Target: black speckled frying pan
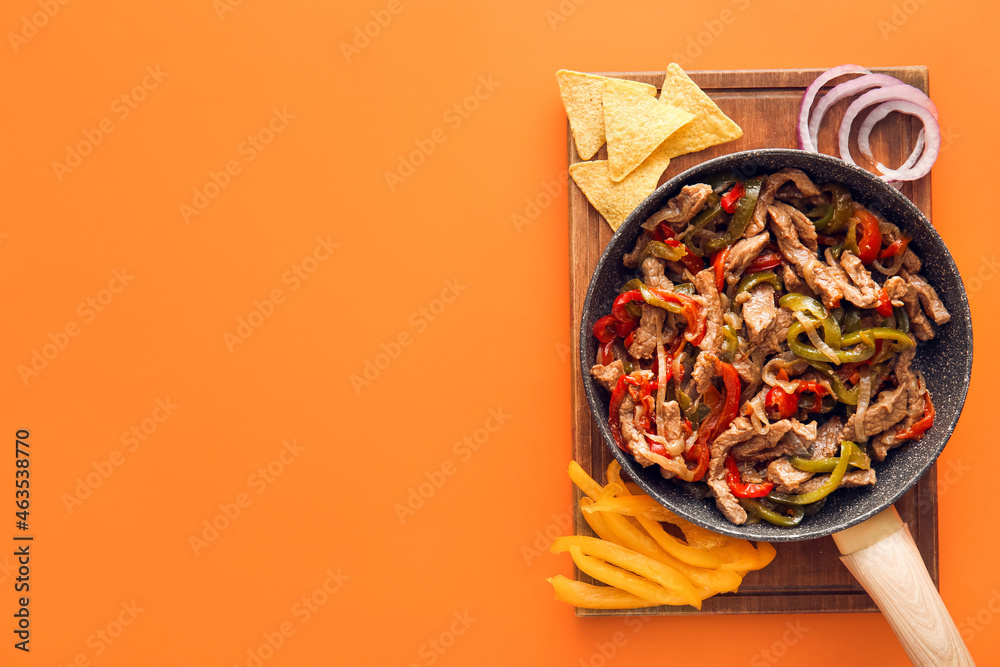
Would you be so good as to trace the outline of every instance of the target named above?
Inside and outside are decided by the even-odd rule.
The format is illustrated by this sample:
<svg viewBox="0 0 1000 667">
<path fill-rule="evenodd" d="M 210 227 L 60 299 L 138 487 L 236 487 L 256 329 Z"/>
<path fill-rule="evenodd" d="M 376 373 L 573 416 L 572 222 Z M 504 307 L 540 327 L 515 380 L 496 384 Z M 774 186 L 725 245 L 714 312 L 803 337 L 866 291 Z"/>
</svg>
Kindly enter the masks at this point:
<svg viewBox="0 0 1000 667">
<path fill-rule="evenodd" d="M 609 242 L 593 274 L 584 306 L 580 331 L 580 353 L 587 399 L 604 439 L 618 461 L 650 496 L 686 519 L 720 533 L 749 540 L 790 541 L 834 535 L 846 563 L 877 602 L 896 631 L 916 665 L 924 651 L 933 664 L 940 664 L 943 649 L 953 644 L 966 651 L 914 547 L 904 560 L 903 541 L 913 545 L 891 505 L 919 480 L 940 454 L 959 419 L 971 378 L 973 339 L 970 313 L 964 285 L 947 247 L 927 219 L 911 201 L 870 173 L 833 157 L 786 149 L 763 149 L 732 154 L 709 160 L 670 179 L 635 209 Z M 856 200 L 879 212 L 913 237 L 910 246 L 923 261 L 922 275 L 933 285 L 952 316 L 933 340 L 920 343 L 913 367 L 923 373 L 936 405 L 935 423 L 922 440 L 910 442 L 890 452 L 884 462 L 876 463 L 877 485 L 837 490 L 817 514 L 805 518 L 797 527 L 785 528 L 764 522 L 738 526 L 730 523 L 717 509 L 713 498 L 698 500 L 659 475 L 655 467 L 644 469 L 615 446 L 607 424 L 609 395 L 588 373 L 595 361 L 596 347 L 591 331 L 596 320 L 608 313 L 621 285 L 638 274 L 622 265 L 622 256 L 632 249 L 641 230 L 640 224 L 680 191 L 682 186 L 695 183 L 715 173 L 732 170 L 744 177 L 775 172 L 785 167 L 800 168 L 817 183 L 834 182 L 846 185 Z M 886 569 L 893 570 L 889 586 L 909 587 L 906 607 L 897 609 L 898 601 L 874 581 L 888 576 Z M 911 578 L 897 581 L 901 569 Z M 890 609 L 898 611 L 899 628 Z M 882 560 L 879 573 L 870 570 Z M 885 560 L 902 559 L 887 566 Z M 923 617 L 919 629 L 911 627 Z M 929 609 L 913 609 L 924 603 Z M 892 552 L 878 552 L 892 546 Z"/>
</svg>

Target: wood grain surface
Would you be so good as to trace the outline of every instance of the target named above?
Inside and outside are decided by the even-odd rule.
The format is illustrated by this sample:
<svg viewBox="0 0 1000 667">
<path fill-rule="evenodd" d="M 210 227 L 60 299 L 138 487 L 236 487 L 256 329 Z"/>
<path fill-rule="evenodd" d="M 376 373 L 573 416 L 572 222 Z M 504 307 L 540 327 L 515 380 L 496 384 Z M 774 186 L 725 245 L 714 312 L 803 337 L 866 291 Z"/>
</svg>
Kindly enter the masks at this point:
<svg viewBox="0 0 1000 667">
<path fill-rule="evenodd" d="M 705 601 L 701 613 L 689 607 L 665 607 L 637 610 L 577 610 L 577 615 L 794 613 L 878 611 L 876 605 L 842 564 L 832 538 L 776 544 L 777 558 L 763 571 L 749 573 L 738 593 L 718 595 Z M 708 159 L 738 151 L 769 147 L 797 148 L 796 124 L 802 93 L 822 70 L 758 70 L 750 71 L 693 71 L 687 73 L 745 132 L 741 139 L 673 159 L 660 182 Z M 599 482 L 604 482 L 605 469 L 612 458 L 592 418 L 582 385 L 578 333 L 585 296 L 593 270 L 613 231 L 573 183 L 569 193 L 569 250 L 570 254 L 572 457 Z M 911 534 L 936 587 L 938 580 L 936 466 L 895 505 Z M 920 121 L 893 113 L 876 127 L 871 137 L 872 153 L 890 167 L 901 163 L 913 148 Z M 823 124 L 818 145 L 821 152 L 836 155 L 835 136 L 848 101 L 844 101 L 832 107 Z M 930 176 L 904 185 L 902 190 L 927 216 L 931 215 Z M 872 70 L 892 75 L 929 93 L 926 67 L 902 67 Z M 660 86 L 664 72 L 628 73 L 601 73 Z M 579 491 L 574 488 L 574 533 L 592 535 L 578 508 Z M 581 161 L 568 131 L 568 164 Z M 606 160 L 606 146 L 593 158 Z M 867 166 L 854 146 L 855 161 Z M 592 583 L 591 579 L 577 571 L 578 579 Z"/>
</svg>

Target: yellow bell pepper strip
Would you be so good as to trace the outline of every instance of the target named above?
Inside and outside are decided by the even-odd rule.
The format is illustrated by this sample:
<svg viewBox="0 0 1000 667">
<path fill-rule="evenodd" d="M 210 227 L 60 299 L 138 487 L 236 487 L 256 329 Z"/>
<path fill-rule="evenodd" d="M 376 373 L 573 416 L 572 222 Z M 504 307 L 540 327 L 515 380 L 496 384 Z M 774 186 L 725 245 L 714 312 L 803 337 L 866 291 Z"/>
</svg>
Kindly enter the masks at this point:
<svg viewBox="0 0 1000 667">
<path fill-rule="evenodd" d="M 682 562 L 695 567 L 710 569 L 719 569 L 722 564 L 719 557 L 708 551 L 692 547 L 683 543 L 675 537 L 666 532 L 658 522 L 640 516 L 636 518 L 645 531 L 666 551 Z"/>
<path fill-rule="evenodd" d="M 632 609 L 654 607 L 656 603 L 645 599 L 623 590 L 608 586 L 597 586 L 569 579 L 560 574 L 547 580 L 553 587 L 557 600 L 568 603 L 578 608 L 595 609 Z"/>
<path fill-rule="evenodd" d="M 575 461 L 571 461 L 569 465 L 568 473 L 571 480 L 584 494 L 592 500 L 596 501 L 604 488 L 598 483 Z"/>
<path fill-rule="evenodd" d="M 663 587 L 671 598 L 679 597 L 684 603 L 700 608 L 701 600 L 691 583 L 674 569 L 649 557 L 608 541 L 584 536 L 558 537 L 553 543 L 550 551 L 556 554 L 577 549 L 584 555 L 604 561 L 608 564 L 621 568 L 635 574 Z M 652 599 L 635 590 L 619 586 L 623 589 L 647 599 Z M 663 604 L 672 604 L 675 602 L 659 602 Z M 600 579 L 606 583 L 617 584 Z"/>
<path fill-rule="evenodd" d="M 787 512 L 779 512 L 768 508 L 754 499 L 750 498 L 737 498 L 740 504 L 748 514 L 776 525 L 787 527 L 792 527 L 798 525 L 802 520 L 804 516 L 804 510 L 800 507 L 793 507 L 788 509 Z"/>
<path fill-rule="evenodd" d="M 753 212 L 756 206 L 764 179 L 760 177 L 754 177 L 747 180 L 744 185 L 745 191 L 736 204 L 735 209 L 725 233 L 717 238 L 713 239 L 706 245 L 706 249 L 713 253 L 725 247 L 730 246 L 742 237 L 752 217 Z"/>
<path fill-rule="evenodd" d="M 569 551 L 574 563 L 583 572 L 602 582 L 649 600 L 657 605 L 668 605 L 677 606 L 687 604 L 692 604 L 688 596 L 673 592 L 648 579 L 607 563 L 597 558 L 585 555 L 579 546 L 574 545 L 569 547 Z M 694 594 L 694 600 L 700 609 L 700 598 Z"/>
<path fill-rule="evenodd" d="M 819 488 L 814 491 L 803 494 L 786 494 L 775 492 L 770 493 L 766 498 L 778 503 L 802 506 L 814 503 L 827 496 L 839 487 L 850 461 L 851 455 L 857 447 L 853 442 L 844 440 L 841 444 L 841 452 L 836 466 L 825 483 Z"/>
</svg>

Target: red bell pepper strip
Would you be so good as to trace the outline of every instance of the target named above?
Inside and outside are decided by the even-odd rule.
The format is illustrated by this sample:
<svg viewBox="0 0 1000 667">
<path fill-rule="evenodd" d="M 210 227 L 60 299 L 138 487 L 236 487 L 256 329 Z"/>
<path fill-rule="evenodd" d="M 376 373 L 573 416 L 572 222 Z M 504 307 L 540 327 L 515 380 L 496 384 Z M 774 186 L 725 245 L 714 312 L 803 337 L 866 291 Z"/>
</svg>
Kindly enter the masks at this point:
<svg viewBox="0 0 1000 667">
<path fill-rule="evenodd" d="M 876 217 L 864 209 L 859 209 L 855 213 L 859 223 L 861 235 L 858 241 L 859 257 L 863 264 L 868 264 L 875 260 L 878 256 L 881 245 L 881 233 L 879 229 L 879 223 Z"/>
<path fill-rule="evenodd" d="M 825 387 L 820 383 L 812 381 L 800 381 L 796 391 L 796 397 L 800 397 L 803 392 L 810 392 L 814 393 L 814 404 L 809 408 L 809 412 L 819 412 L 822 407 L 822 397 L 828 393 Z"/>
<path fill-rule="evenodd" d="M 609 408 L 608 425 L 617 446 L 623 451 L 628 452 L 629 450 L 625 446 L 621 435 L 620 418 L 619 413 L 626 391 L 626 375 L 619 378 L 611 396 Z"/>
<path fill-rule="evenodd" d="M 901 236 L 901 238 L 895 240 L 880 253 L 878 257 L 880 260 L 904 253 L 908 244 L 912 240 L 906 236 Z"/>
<path fill-rule="evenodd" d="M 729 254 L 731 246 L 728 246 L 718 252 L 713 259 L 713 265 L 715 272 L 716 286 L 718 291 L 721 293 L 725 290 L 725 273 L 724 271 L 726 259 Z"/>
<path fill-rule="evenodd" d="M 764 497 L 772 491 L 775 485 L 773 482 L 759 483 L 742 483 L 740 472 L 732 454 L 731 453 L 726 456 L 727 478 L 728 485 L 735 496 L 746 498 L 755 498 Z"/>
<path fill-rule="evenodd" d="M 923 417 L 908 428 L 897 432 L 896 439 L 921 439 L 925 433 L 933 424 L 936 412 L 932 402 L 929 392 L 925 392 L 925 407 Z"/>
<path fill-rule="evenodd" d="M 743 196 L 745 191 L 743 183 L 738 180 L 735 185 L 721 198 L 721 206 L 726 213 L 733 214 L 735 211 L 736 205 L 739 199 Z"/>
<path fill-rule="evenodd" d="M 779 386 L 775 386 L 767 394 L 765 400 L 765 410 L 770 410 L 776 408 L 779 419 L 786 419 L 794 415 L 798 408 L 798 401 L 796 395 L 787 393 Z"/>
<path fill-rule="evenodd" d="M 621 322 L 627 323 L 637 319 L 632 317 L 625 308 L 625 304 L 635 301 L 642 301 L 642 296 L 639 290 L 631 290 L 620 295 L 615 299 L 612 305 L 612 315 Z"/>
<path fill-rule="evenodd" d="M 612 347 L 615 339 L 613 337 L 611 340 L 601 343 L 599 350 L 601 357 L 601 364 L 605 366 L 610 365 L 614 360 L 614 356 L 612 351 Z"/>
<path fill-rule="evenodd" d="M 747 268 L 744 272 L 744 275 L 750 275 L 770 269 L 774 268 L 784 263 L 784 258 L 780 253 L 769 249 L 764 249 L 758 256 Z"/>
<path fill-rule="evenodd" d="M 717 436 L 727 429 L 732 420 L 738 415 L 739 402 L 741 390 L 740 378 L 735 368 L 730 364 L 717 360 L 715 364 L 716 374 L 722 377 L 725 387 L 725 397 L 714 405 L 711 412 L 699 426 L 696 442 L 685 454 L 685 459 L 697 461 L 697 465 L 693 472 L 693 481 L 698 481 L 703 478 L 708 468 L 710 456 L 709 445 Z"/>
<path fill-rule="evenodd" d="M 613 316 L 609 315 L 601 318 L 594 323 L 593 330 L 593 335 L 602 343 L 607 343 L 614 340 L 618 335 L 618 320 Z"/>
<path fill-rule="evenodd" d="M 879 302 L 875 309 L 878 314 L 884 317 L 890 317 L 893 313 L 893 307 L 890 298 L 883 287 L 879 291 L 878 296 Z"/>
<path fill-rule="evenodd" d="M 675 304 L 680 307 L 680 311 L 687 323 L 684 338 L 696 346 L 702 340 L 707 329 L 706 318 L 699 303 L 688 295 L 651 288 L 645 288 L 636 291 L 646 302 L 662 308 L 664 303 Z M 626 295 L 632 293 L 627 291 Z"/>
</svg>

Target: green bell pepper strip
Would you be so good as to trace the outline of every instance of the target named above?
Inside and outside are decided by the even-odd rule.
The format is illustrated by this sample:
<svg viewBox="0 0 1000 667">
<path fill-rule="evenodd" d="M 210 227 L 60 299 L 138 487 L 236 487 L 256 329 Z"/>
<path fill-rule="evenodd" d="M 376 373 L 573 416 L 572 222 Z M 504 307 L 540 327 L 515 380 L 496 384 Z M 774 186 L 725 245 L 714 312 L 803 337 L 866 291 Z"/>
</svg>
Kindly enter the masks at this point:
<svg viewBox="0 0 1000 667">
<path fill-rule="evenodd" d="M 861 343 L 874 346 L 874 341 L 879 339 L 892 341 L 899 344 L 894 346 L 897 351 L 902 351 L 913 347 L 914 343 L 907 334 L 900 330 L 886 327 L 875 327 L 873 328 L 863 329 L 844 335 L 841 340 L 842 345 L 853 345 Z"/>
<path fill-rule="evenodd" d="M 776 290 L 780 291 L 783 289 L 783 285 L 779 277 L 772 271 L 763 271 L 744 276 L 738 284 L 735 294 L 737 295 L 758 285 L 764 282 L 770 283 Z"/>
<path fill-rule="evenodd" d="M 853 390 L 848 390 L 837 374 L 833 372 L 829 364 L 823 361 L 808 360 L 811 366 L 827 378 L 830 382 L 833 393 L 837 400 L 847 405 L 857 405 L 859 398 L 859 390 L 856 386 Z"/>
<path fill-rule="evenodd" d="M 843 231 L 846 227 L 849 220 L 853 214 L 853 202 L 849 191 L 841 185 L 830 183 L 821 187 L 821 191 L 830 194 L 832 199 L 833 213 L 831 220 L 822 231 L 827 234 L 835 234 Z"/>
<path fill-rule="evenodd" d="M 793 292 L 782 296 L 778 304 L 793 311 L 807 312 L 820 322 L 823 328 L 825 342 L 835 349 L 840 348 L 842 344 L 840 326 L 835 318 L 820 302 L 813 298 L 802 294 Z M 793 326 L 797 323 L 800 331 L 804 329 L 801 324 L 796 321 Z M 789 342 L 792 338 L 791 333 L 789 333 Z"/>
<path fill-rule="evenodd" d="M 736 174 L 730 171 L 714 174 L 704 179 L 704 183 L 711 186 L 714 194 L 719 194 L 738 180 Z"/>
<path fill-rule="evenodd" d="M 735 329 L 729 325 L 724 325 L 722 329 L 724 346 L 719 356 L 719 358 L 728 363 L 731 363 L 739 350 L 739 344 L 737 335 Z"/>
<path fill-rule="evenodd" d="M 846 333 L 857 332 L 861 327 L 861 318 L 860 311 L 852 306 L 848 306 L 845 310 L 845 315 L 843 321 L 843 332 Z"/>
<path fill-rule="evenodd" d="M 662 242 L 653 240 L 647 243 L 641 252 L 640 257 L 640 262 L 651 256 L 670 261 L 679 261 L 687 252 L 684 246 L 674 247 Z"/>
<path fill-rule="evenodd" d="M 789 456 L 789 463 L 798 469 L 808 472 L 819 473 L 830 473 L 834 471 L 839 461 L 839 457 L 832 457 L 815 460 L 806 459 L 801 457 L 793 456 Z M 867 454 L 855 447 L 849 459 L 849 465 L 855 468 L 867 470 L 871 468 L 871 461 Z"/>
<path fill-rule="evenodd" d="M 844 242 L 844 250 L 848 250 L 857 256 L 860 254 L 857 237 L 858 226 L 861 224 L 857 217 L 852 217 L 848 223 L 847 233 Z"/>
<path fill-rule="evenodd" d="M 769 522 L 776 525 L 787 527 L 792 527 L 798 525 L 802 521 L 804 514 L 803 509 L 798 507 L 791 508 L 792 515 L 785 514 L 774 510 L 769 509 L 759 502 L 750 498 L 736 498 L 741 506 L 751 515 Z"/>
<path fill-rule="evenodd" d="M 665 309 L 670 312 L 680 314 L 683 310 L 681 304 L 665 300 L 661 298 L 648 289 L 641 281 L 638 289 L 642 296 L 643 301 L 653 306 Z"/>
<path fill-rule="evenodd" d="M 789 329 L 787 341 L 792 352 L 804 359 L 823 362 L 830 361 L 829 357 L 810 344 L 802 343 L 799 339 L 799 335 L 805 332 L 805 328 L 800 322 L 794 321 Z M 838 363 L 848 363 L 864 361 L 871 358 L 875 353 L 874 345 L 859 344 L 850 349 L 834 348 L 834 353 L 838 359 Z"/>
<path fill-rule="evenodd" d="M 823 232 L 831 222 L 834 216 L 834 208 L 832 204 L 824 203 L 805 213 L 806 217 L 813 221 L 814 227 L 817 232 Z"/>
<path fill-rule="evenodd" d="M 904 308 L 898 307 L 894 307 L 893 309 L 897 324 L 898 329 L 908 334 L 910 330 L 910 324 L 908 316 Z"/>
<path fill-rule="evenodd" d="M 827 496 L 840 486 L 849 464 L 851 456 L 856 447 L 853 442 L 844 440 L 841 445 L 841 452 L 837 463 L 828 480 L 819 488 L 814 491 L 803 494 L 784 494 L 776 492 L 772 492 L 766 497 L 772 501 L 790 505 L 809 505 Z"/>
<path fill-rule="evenodd" d="M 706 246 L 706 251 L 715 252 L 734 243 L 742 236 L 750 222 L 763 184 L 763 177 L 753 177 L 744 183 L 745 192 L 736 205 L 736 210 L 731 218 L 726 232 L 719 237 L 710 241 Z"/>
<path fill-rule="evenodd" d="M 677 388 L 676 394 L 679 406 L 682 412 L 685 413 L 690 409 L 692 402 L 691 398 L 687 394 L 681 390 Z"/>
</svg>

